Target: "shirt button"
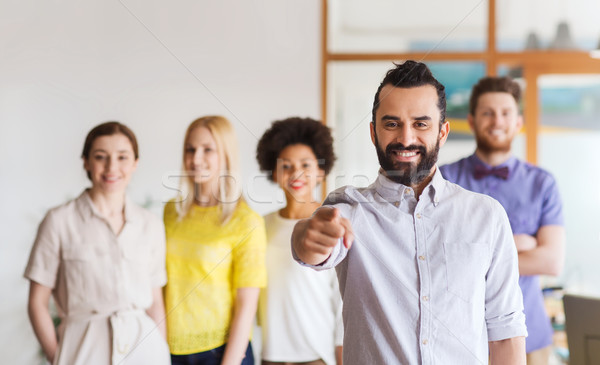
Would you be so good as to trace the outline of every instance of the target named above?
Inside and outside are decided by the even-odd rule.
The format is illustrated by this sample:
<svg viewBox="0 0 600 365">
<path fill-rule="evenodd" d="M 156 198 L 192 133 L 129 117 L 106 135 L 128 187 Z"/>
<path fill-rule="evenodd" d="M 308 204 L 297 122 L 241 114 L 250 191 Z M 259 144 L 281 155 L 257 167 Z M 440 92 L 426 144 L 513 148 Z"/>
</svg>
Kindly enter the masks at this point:
<svg viewBox="0 0 600 365">
<path fill-rule="evenodd" d="M 428 340 L 426 339 L 425 338 L 422 342 L 423 345 L 427 345 L 428 344 Z"/>
<path fill-rule="evenodd" d="M 418 260 L 424 261 L 425 260 L 425 256 L 422 255 L 418 257 L 420 259 Z"/>
<path fill-rule="evenodd" d="M 400 203 L 401 202 L 397 201 L 393 203 L 395 204 L 394 205 L 397 207 L 398 207 Z"/>
<path fill-rule="evenodd" d="M 422 297 L 423 301 L 428 301 L 429 299 L 429 297 L 428 296 L 424 296 Z"/>
<path fill-rule="evenodd" d="M 416 218 L 420 219 L 421 218 L 421 214 L 419 213 L 417 213 L 416 216 Z"/>
</svg>

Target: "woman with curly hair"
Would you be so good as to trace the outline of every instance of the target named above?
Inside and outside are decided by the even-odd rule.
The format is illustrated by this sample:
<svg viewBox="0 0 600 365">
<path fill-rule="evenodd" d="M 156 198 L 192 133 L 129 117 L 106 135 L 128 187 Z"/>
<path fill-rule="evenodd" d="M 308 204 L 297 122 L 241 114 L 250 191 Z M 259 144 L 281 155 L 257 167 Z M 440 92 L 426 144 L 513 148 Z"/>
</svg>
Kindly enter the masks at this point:
<svg viewBox="0 0 600 365">
<path fill-rule="evenodd" d="M 257 148 L 257 159 L 261 170 L 268 173 L 270 180 L 278 184 L 285 194 L 287 206 L 265 217 L 267 232 L 267 262 L 268 286 L 261 290 L 259 302 L 259 322 L 262 328 L 262 365 L 270 365 L 300 363 L 309 365 L 341 364 L 342 341 L 341 302 L 335 271 L 318 272 L 297 264 L 291 256 L 290 241 L 292 230 L 298 220 L 310 217 L 320 204 L 314 197 L 314 190 L 330 171 L 335 160 L 330 129 L 314 119 L 296 117 L 274 122 L 261 138 Z"/>
</svg>

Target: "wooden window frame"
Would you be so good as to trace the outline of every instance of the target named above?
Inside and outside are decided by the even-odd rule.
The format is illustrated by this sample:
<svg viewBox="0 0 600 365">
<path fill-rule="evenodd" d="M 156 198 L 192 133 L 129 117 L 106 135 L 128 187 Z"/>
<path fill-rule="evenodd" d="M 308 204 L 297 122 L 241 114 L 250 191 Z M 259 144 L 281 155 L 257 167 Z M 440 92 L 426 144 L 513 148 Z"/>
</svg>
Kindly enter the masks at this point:
<svg viewBox="0 0 600 365">
<path fill-rule="evenodd" d="M 496 47 L 496 0 L 488 0 L 487 48 L 481 52 L 440 52 L 430 53 L 420 52 L 398 53 L 354 53 L 330 52 L 328 48 L 328 0 L 322 0 L 322 29 L 321 48 L 322 52 L 321 73 L 321 116 L 323 123 L 327 124 L 328 101 L 327 97 L 328 63 L 338 61 L 387 61 L 413 59 L 425 62 L 432 61 L 477 61 L 485 63 L 487 75 L 492 76 L 496 75 L 498 65 L 513 65 L 522 67 L 524 78 L 527 86 L 524 92 L 524 109 L 523 113 L 525 122 L 526 158 L 529 163 L 536 164 L 538 160 L 537 152 L 538 148 L 539 122 L 539 96 L 538 79 L 541 75 L 552 74 L 579 74 L 600 73 L 600 60 L 592 58 L 587 51 L 568 51 L 550 50 L 511 52 L 499 52 Z M 324 193 L 326 189 L 325 183 L 323 189 Z"/>
</svg>

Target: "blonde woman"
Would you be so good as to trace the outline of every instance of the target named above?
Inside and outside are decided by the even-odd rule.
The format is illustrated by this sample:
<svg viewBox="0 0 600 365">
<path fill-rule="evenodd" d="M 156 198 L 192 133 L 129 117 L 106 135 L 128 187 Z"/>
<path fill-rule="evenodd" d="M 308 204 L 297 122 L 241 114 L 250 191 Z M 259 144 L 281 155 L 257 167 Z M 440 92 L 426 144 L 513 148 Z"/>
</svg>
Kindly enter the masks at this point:
<svg viewBox="0 0 600 365">
<path fill-rule="evenodd" d="M 223 116 L 208 116 L 193 121 L 186 131 L 183 150 L 183 165 L 185 172 L 182 182 L 182 195 L 165 205 L 164 218 L 167 235 L 167 269 L 169 281 L 165 291 L 166 309 L 168 314 L 167 335 L 173 364 L 203 364 L 252 365 L 254 361 L 249 337 L 256 310 L 260 288 L 266 285 L 265 253 L 266 239 L 263 219 L 241 199 L 241 183 L 238 176 L 238 158 L 237 143 L 232 125 Z"/>
<path fill-rule="evenodd" d="M 129 128 L 119 122 L 107 122 L 97 126 L 90 131 L 85 141 L 82 156 L 84 167 L 92 185 L 77 198 L 50 210 L 40 225 L 25 273 L 30 282 L 28 310 L 33 329 L 48 360 L 54 364 L 76 365 L 137 364 L 169 364 L 169 353 L 165 339 L 164 310 L 162 287 L 166 284 L 164 227 L 160 219 L 128 200 L 125 193 L 128 183 L 138 164 L 138 145 L 134 134 Z M 53 296 L 61 321 L 57 335 L 48 308 L 50 296 Z"/>
</svg>

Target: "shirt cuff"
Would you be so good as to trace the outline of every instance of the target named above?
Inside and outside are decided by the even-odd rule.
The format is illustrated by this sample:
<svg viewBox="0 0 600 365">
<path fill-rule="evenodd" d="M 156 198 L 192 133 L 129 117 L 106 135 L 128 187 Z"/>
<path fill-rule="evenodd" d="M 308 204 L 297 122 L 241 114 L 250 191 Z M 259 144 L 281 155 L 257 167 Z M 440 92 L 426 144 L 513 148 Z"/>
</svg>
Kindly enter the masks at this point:
<svg viewBox="0 0 600 365">
<path fill-rule="evenodd" d="M 313 265 L 305 263 L 299 259 L 294 250 L 292 245 L 291 249 L 294 260 L 304 267 L 308 267 L 313 269 L 319 271 L 330 269 L 336 266 L 341 260 L 337 260 L 342 253 L 342 239 L 340 239 L 338 244 L 334 247 L 329 257 L 323 262 L 317 265 Z"/>
<path fill-rule="evenodd" d="M 54 289 L 56 278 L 55 273 L 51 273 L 47 272 L 42 269 L 33 267 L 28 267 L 24 274 L 24 277 L 29 280 L 33 281 L 50 289 Z"/>
<path fill-rule="evenodd" d="M 528 333 L 525 323 L 525 315 L 520 311 L 518 312 L 514 312 L 508 315 L 487 320 L 487 325 L 488 341 L 497 341 L 520 336 L 527 337 Z"/>
</svg>

